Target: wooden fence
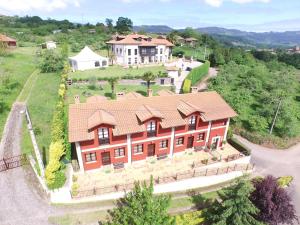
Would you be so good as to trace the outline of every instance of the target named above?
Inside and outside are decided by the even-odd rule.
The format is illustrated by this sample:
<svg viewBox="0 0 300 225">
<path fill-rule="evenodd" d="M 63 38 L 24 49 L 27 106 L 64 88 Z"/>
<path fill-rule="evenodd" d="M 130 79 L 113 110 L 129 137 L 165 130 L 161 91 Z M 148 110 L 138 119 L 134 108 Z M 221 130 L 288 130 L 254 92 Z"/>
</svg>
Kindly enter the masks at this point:
<svg viewBox="0 0 300 225">
<path fill-rule="evenodd" d="M 254 165 L 250 164 L 237 164 L 233 165 L 230 165 L 226 167 L 214 168 L 209 168 L 205 169 L 201 168 L 196 168 L 186 171 L 180 172 L 170 176 L 153 177 L 154 185 L 160 184 L 164 184 L 178 181 L 191 178 L 205 176 L 221 175 L 235 171 L 239 171 L 246 172 L 254 169 Z M 135 183 L 133 181 L 129 183 L 120 185 L 119 184 L 108 186 L 95 187 L 91 189 L 75 191 L 71 193 L 72 198 L 79 198 L 92 196 L 97 195 L 101 195 L 121 191 L 127 191 L 125 192 L 131 191 L 134 187 Z M 144 180 L 138 182 L 146 182 L 146 184 L 150 184 L 150 179 Z"/>
<path fill-rule="evenodd" d="M 11 169 L 19 167 L 25 164 L 27 161 L 26 155 L 22 154 L 24 155 L 17 155 L 17 156 L 2 158 L 4 159 L 0 160 L 0 172 L 2 172 Z"/>
</svg>

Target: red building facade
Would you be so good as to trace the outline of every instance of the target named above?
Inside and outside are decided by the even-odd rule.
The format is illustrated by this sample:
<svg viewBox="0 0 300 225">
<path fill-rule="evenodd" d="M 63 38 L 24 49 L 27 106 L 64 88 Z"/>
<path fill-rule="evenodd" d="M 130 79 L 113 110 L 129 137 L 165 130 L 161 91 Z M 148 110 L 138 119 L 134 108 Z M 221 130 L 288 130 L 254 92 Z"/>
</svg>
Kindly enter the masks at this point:
<svg viewBox="0 0 300 225">
<path fill-rule="evenodd" d="M 207 92 L 215 98 L 220 105 L 215 107 L 219 111 L 221 105 L 225 109 L 212 114 L 218 114 L 209 116 L 208 112 L 204 116 L 207 105 L 202 103 L 202 108 L 191 103 L 187 95 L 174 95 L 170 96 L 145 98 L 139 99 L 135 101 L 129 100 L 115 101 L 105 101 L 100 104 L 109 104 L 112 106 L 104 107 L 100 107 L 101 113 L 95 116 L 90 113 L 84 112 L 88 117 L 88 122 L 91 126 L 88 129 L 89 140 L 80 140 L 80 138 L 72 137 L 72 132 L 77 132 L 70 129 L 69 134 L 75 141 L 76 150 L 78 159 L 81 169 L 85 171 L 110 166 L 117 168 L 123 167 L 129 164 L 152 157 L 162 158 L 171 157 L 175 154 L 181 153 L 188 149 L 197 149 L 195 150 L 209 149 L 214 150 L 219 148 L 226 139 L 230 118 L 236 115 L 234 111 L 229 107 L 217 93 L 213 92 Z M 115 108 L 116 105 L 124 106 L 124 112 L 126 109 L 128 101 L 131 109 L 132 104 L 138 108 L 141 104 L 144 108 L 133 112 L 129 109 L 127 115 L 129 123 L 127 128 L 126 118 L 120 118 Z M 166 100 L 173 100 L 173 106 L 179 106 L 169 112 L 164 107 L 159 108 L 160 104 L 148 106 L 148 100 L 152 98 L 160 103 L 159 98 Z M 76 114 L 78 107 L 74 103 L 74 108 L 70 107 L 70 117 Z M 195 99 L 205 96 L 201 94 L 186 94 Z M 135 126 L 131 124 L 136 120 L 137 126 L 137 131 L 132 130 Z M 175 98 L 180 98 L 183 96 L 188 100 L 179 101 Z M 118 123 L 122 129 L 118 130 Z M 81 105 L 80 110 L 82 113 L 82 103 Z"/>
</svg>

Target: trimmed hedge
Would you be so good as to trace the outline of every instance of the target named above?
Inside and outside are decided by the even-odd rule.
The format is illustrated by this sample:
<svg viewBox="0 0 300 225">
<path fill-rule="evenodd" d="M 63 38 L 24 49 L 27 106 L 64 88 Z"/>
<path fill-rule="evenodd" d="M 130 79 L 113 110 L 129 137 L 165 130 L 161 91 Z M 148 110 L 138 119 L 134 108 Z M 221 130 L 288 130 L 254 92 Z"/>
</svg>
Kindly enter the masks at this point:
<svg viewBox="0 0 300 225">
<path fill-rule="evenodd" d="M 184 80 L 182 91 L 183 89 L 183 93 L 190 93 L 191 85 L 191 80 L 187 79 Z"/>
<path fill-rule="evenodd" d="M 200 81 L 208 74 L 210 66 L 210 63 L 211 62 L 207 61 L 205 63 L 200 66 L 193 69 L 192 70 L 188 75 L 186 78 L 187 79 L 191 80 L 191 84 L 194 85 L 198 83 Z"/>
<path fill-rule="evenodd" d="M 232 145 L 235 148 L 246 156 L 250 156 L 251 154 L 251 150 L 245 146 L 239 141 L 235 138 L 233 137 L 229 139 L 228 138 L 228 143 Z"/>
</svg>

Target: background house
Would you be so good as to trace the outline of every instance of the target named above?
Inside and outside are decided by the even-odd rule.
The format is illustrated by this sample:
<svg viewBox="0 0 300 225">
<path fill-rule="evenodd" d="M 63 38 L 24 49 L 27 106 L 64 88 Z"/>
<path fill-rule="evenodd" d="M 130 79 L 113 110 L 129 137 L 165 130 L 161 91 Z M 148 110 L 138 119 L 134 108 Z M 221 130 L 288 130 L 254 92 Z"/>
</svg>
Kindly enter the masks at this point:
<svg viewBox="0 0 300 225">
<path fill-rule="evenodd" d="M 56 42 L 52 41 L 48 41 L 42 44 L 42 46 L 43 49 L 56 49 L 57 45 L 56 47 Z"/>
<path fill-rule="evenodd" d="M 3 34 L 0 34 L 0 42 L 4 43 L 9 47 L 16 47 L 17 45 L 17 41 L 14 39 L 7 36 Z"/>
<path fill-rule="evenodd" d="M 101 56 L 92 51 L 88 46 L 85 46 L 76 56 L 70 57 L 69 56 L 69 61 L 72 68 L 73 72 L 77 70 L 82 70 L 80 71 L 91 69 L 99 68 L 104 67 L 108 67 L 108 58 Z"/>
</svg>

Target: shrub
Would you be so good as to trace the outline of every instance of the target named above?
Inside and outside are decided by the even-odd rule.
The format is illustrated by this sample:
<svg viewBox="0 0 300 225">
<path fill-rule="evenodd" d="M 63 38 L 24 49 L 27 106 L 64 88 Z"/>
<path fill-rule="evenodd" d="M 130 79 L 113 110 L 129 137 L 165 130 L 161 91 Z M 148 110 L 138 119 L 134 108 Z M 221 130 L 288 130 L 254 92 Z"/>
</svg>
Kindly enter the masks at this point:
<svg viewBox="0 0 300 225">
<path fill-rule="evenodd" d="M 192 80 L 191 81 L 191 85 L 195 85 L 197 83 L 201 80 L 202 80 L 204 76 L 208 74 L 210 66 L 210 62 L 208 61 L 205 62 L 205 63 L 200 66 L 193 69 L 192 70 L 189 74 L 186 79 Z"/>
<path fill-rule="evenodd" d="M 201 217 L 202 212 L 200 211 L 197 211 L 193 212 L 186 213 L 179 215 L 175 216 L 176 224 L 177 225 L 198 225 L 204 222 L 204 218 Z"/>
<path fill-rule="evenodd" d="M 62 70 L 64 66 L 62 57 L 54 52 L 49 50 L 48 49 L 42 57 L 42 60 L 39 66 L 41 70 L 41 72 L 46 73 L 53 72 L 57 72 Z"/>
<path fill-rule="evenodd" d="M 235 148 L 246 156 L 250 156 L 251 154 L 251 150 L 245 146 L 235 138 L 233 137 L 230 139 L 228 139 L 228 143 L 232 145 Z"/>
<path fill-rule="evenodd" d="M 71 186 L 71 190 L 72 196 L 74 196 L 78 195 L 78 191 L 79 187 L 78 183 L 73 183 L 72 188 Z"/>
<path fill-rule="evenodd" d="M 187 79 L 185 79 L 183 84 L 183 88 L 181 89 L 183 89 L 183 93 L 190 93 L 191 85 L 191 80 Z"/>
<path fill-rule="evenodd" d="M 54 177 L 55 177 L 53 183 L 52 183 L 47 186 L 51 189 L 57 189 L 63 187 L 64 183 L 65 185 L 66 177 L 63 171 L 56 171 Z"/>
<path fill-rule="evenodd" d="M 288 187 L 291 183 L 293 181 L 293 177 L 291 176 L 282 176 L 284 177 L 279 177 L 277 180 L 278 185 L 283 188 Z"/>
</svg>

